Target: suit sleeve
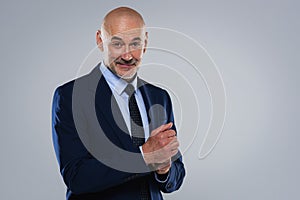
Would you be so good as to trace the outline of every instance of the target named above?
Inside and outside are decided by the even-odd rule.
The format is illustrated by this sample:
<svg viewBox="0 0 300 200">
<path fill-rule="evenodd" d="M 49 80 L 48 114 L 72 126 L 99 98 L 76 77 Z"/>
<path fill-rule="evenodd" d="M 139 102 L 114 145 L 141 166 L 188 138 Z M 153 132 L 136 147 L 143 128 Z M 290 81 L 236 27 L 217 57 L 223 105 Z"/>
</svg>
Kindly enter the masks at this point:
<svg viewBox="0 0 300 200">
<path fill-rule="evenodd" d="M 180 152 L 178 152 L 178 154 L 173 157 L 172 160 L 173 161 L 170 169 L 168 173 L 169 174 L 164 175 L 164 177 L 161 177 L 161 181 L 157 180 L 160 176 L 156 174 L 155 173 L 155 178 L 157 182 L 159 185 L 161 191 L 165 193 L 170 193 L 179 189 L 181 186 L 183 182 L 185 175 L 185 170 L 184 165 L 182 160 L 182 156 Z M 166 108 L 168 115 L 168 122 L 173 122 L 174 125 L 173 125 L 172 129 L 176 130 L 173 113 L 171 100 L 169 96 L 166 91 L 167 101 Z"/>
<path fill-rule="evenodd" d="M 106 166 L 93 157 L 84 146 L 80 139 L 75 126 L 72 111 L 72 90 L 59 87 L 54 94 L 52 109 L 52 130 L 53 142 L 60 169 L 61 174 L 66 185 L 72 193 L 77 194 L 99 192 L 108 188 L 128 181 L 136 177 L 140 176 L 140 174 L 136 174 L 119 171 Z"/>
</svg>

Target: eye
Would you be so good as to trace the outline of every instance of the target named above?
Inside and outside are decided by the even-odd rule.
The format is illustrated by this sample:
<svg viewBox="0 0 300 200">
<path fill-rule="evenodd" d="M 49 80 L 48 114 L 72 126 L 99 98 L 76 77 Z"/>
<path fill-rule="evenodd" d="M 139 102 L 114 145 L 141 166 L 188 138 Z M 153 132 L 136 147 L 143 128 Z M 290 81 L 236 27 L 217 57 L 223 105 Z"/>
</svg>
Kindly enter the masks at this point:
<svg viewBox="0 0 300 200">
<path fill-rule="evenodd" d="M 120 42 L 114 41 L 116 42 L 112 42 L 111 45 L 115 48 L 120 48 L 124 45 Z"/>
<path fill-rule="evenodd" d="M 137 41 L 135 42 L 130 43 L 130 46 L 134 48 L 139 48 L 141 46 L 141 42 Z"/>
</svg>

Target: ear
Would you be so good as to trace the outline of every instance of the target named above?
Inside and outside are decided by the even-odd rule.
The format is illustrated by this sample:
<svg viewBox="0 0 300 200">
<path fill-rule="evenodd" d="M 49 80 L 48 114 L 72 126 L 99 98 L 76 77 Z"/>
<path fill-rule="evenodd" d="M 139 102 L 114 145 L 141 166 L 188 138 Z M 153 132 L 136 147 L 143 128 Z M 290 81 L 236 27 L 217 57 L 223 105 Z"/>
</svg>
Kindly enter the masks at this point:
<svg viewBox="0 0 300 200">
<path fill-rule="evenodd" d="M 148 42 L 148 32 L 145 32 L 145 39 L 144 44 L 145 44 L 143 49 L 143 53 L 147 52 L 146 51 L 147 46 Z"/>
<path fill-rule="evenodd" d="M 98 47 L 102 52 L 103 50 L 103 41 L 101 37 L 101 31 L 99 30 L 97 30 L 96 35 L 96 42 Z"/>
</svg>

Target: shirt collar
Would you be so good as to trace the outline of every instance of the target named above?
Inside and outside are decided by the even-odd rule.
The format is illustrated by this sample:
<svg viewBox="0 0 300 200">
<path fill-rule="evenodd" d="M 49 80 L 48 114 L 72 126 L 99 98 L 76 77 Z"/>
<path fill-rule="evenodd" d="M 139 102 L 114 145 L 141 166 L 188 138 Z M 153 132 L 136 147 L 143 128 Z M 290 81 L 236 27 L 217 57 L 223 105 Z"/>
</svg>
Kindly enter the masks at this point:
<svg viewBox="0 0 300 200">
<path fill-rule="evenodd" d="M 104 77 L 112 89 L 116 91 L 118 95 L 121 95 L 124 91 L 128 83 L 124 80 L 119 77 L 110 70 L 104 63 L 105 62 L 101 62 L 100 67 L 100 69 Z M 130 84 L 131 84 L 134 86 L 135 92 L 137 89 L 137 75 Z"/>
</svg>

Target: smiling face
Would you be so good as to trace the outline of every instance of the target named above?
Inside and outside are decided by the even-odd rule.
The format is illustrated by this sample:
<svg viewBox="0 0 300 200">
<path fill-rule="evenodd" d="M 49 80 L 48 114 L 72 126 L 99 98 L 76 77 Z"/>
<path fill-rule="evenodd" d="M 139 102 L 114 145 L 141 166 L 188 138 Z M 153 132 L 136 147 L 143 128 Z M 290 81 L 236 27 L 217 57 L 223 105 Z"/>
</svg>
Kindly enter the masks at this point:
<svg viewBox="0 0 300 200">
<path fill-rule="evenodd" d="M 100 49 L 103 53 L 104 64 L 110 68 L 115 74 L 124 79 L 128 81 L 132 79 L 136 73 L 139 66 L 147 44 L 147 32 L 146 34 L 143 20 L 139 14 L 135 11 L 128 8 L 119 8 L 112 11 L 106 16 L 102 25 L 101 30 L 98 30 L 96 36 L 97 43 Z"/>
</svg>

